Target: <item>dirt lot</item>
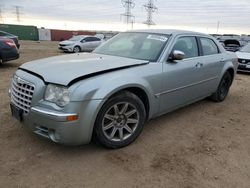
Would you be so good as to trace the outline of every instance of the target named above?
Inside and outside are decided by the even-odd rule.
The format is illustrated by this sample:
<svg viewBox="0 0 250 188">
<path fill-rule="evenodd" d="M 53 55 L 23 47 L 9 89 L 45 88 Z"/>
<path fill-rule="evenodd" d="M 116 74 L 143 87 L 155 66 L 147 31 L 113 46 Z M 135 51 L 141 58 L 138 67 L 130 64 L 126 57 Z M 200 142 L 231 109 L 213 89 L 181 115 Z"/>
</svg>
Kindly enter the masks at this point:
<svg viewBox="0 0 250 188">
<path fill-rule="evenodd" d="M 60 54 L 57 50 L 57 43 L 49 42 L 21 42 L 20 59 L 5 64 L 0 67 L 0 152 L 0 187 L 104 187 L 137 187 L 200 188 L 250 188 L 250 75 L 243 74 L 237 75 L 229 96 L 225 102 L 219 104 L 205 100 L 148 122 L 142 134 L 137 141 L 128 147 L 117 150 L 107 150 L 94 144 L 80 147 L 69 147 L 58 145 L 38 137 L 24 128 L 16 120 L 11 117 L 9 107 L 9 99 L 7 95 L 10 78 L 19 65 L 27 61 L 44 57 Z"/>
</svg>

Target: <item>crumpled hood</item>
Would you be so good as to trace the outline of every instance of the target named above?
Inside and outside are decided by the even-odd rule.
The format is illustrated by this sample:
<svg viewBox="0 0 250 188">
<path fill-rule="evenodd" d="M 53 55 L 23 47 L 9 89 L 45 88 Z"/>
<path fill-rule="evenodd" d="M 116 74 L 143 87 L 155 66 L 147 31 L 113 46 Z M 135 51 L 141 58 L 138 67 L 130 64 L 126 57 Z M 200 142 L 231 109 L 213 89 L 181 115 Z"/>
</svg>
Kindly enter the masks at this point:
<svg viewBox="0 0 250 188">
<path fill-rule="evenodd" d="M 110 71 L 114 71 L 118 69 L 127 68 L 133 66 L 137 66 L 149 63 L 147 62 L 149 61 L 131 59 L 127 58 L 112 56 L 90 53 L 78 53 L 80 54 L 64 55 L 58 56 L 37 60 L 26 63 L 22 65 L 18 68 L 42 77 L 45 82 L 63 85 L 68 86 L 74 80 L 78 79 L 82 77 L 87 77 L 93 75 L 104 73 Z"/>
</svg>

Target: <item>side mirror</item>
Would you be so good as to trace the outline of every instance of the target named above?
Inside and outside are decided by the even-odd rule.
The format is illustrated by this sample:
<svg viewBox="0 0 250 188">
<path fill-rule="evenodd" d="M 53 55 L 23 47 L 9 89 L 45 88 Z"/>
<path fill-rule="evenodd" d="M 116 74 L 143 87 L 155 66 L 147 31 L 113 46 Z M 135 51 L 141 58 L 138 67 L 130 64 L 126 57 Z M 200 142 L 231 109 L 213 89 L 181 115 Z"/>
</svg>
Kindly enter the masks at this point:
<svg viewBox="0 0 250 188">
<path fill-rule="evenodd" d="M 85 43 L 87 41 L 83 40 L 82 39 L 81 43 Z"/>
<path fill-rule="evenodd" d="M 178 60 L 183 60 L 185 57 L 185 53 L 181 51 L 177 50 L 174 50 L 169 57 L 168 61 L 169 60 L 171 61 Z"/>
</svg>

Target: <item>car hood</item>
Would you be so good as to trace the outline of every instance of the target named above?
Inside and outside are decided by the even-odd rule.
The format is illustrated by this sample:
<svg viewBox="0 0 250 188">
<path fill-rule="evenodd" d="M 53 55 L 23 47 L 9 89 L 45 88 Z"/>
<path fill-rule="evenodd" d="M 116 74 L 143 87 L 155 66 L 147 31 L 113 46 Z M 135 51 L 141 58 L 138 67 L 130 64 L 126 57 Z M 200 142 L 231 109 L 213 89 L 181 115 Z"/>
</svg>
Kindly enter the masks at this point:
<svg viewBox="0 0 250 188">
<path fill-rule="evenodd" d="M 237 57 L 240 59 L 250 59 L 250 53 L 245 52 L 241 52 L 240 51 L 236 52 Z"/>
<path fill-rule="evenodd" d="M 91 53 L 78 53 L 80 54 L 64 55 L 58 56 L 32 61 L 21 65 L 19 69 L 23 70 L 40 77 L 46 82 L 68 86 L 77 81 L 82 79 L 112 71 L 123 69 L 135 66 L 143 65 L 148 63 L 148 61 L 119 57 L 113 56 L 103 55 Z"/>
<path fill-rule="evenodd" d="M 69 44 L 73 44 L 77 42 L 76 41 L 72 41 L 66 40 L 59 43 L 60 44 L 67 44 L 65 45 Z"/>
</svg>

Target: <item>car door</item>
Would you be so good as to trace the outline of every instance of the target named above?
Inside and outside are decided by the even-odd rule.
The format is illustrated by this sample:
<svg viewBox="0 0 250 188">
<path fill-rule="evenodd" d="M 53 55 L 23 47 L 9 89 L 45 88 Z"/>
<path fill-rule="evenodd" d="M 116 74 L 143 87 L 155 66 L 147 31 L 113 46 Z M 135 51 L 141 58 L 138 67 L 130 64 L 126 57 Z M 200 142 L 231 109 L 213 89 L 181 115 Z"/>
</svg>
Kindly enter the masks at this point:
<svg viewBox="0 0 250 188">
<path fill-rule="evenodd" d="M 92 49 L 91 44 L 91 40 L 92 42 L 91 37 L 87 37 L 81 40 L 81 49 L 84 51 L 90 51 Z"/>
<path fill-rule="evenodd" d="M 97 37 L 93 37 L 93 50 L 98 47 L 101 43 L 101 39 Z"/>
<path fill-rule="evenodd" d="M 181 51 L 185 53 L 185 59 L 176 61 L 168 60 L 163 63 L 162 86 L 162 91 L 160 95 L 160 113 L 164 113 L 175 109 L 191 102 L 197 100 L 205 94 L 201 91 L 201 87 L 200 83 L 202 75 L 202 67 L 203 57 L 200 56 L 200 51 L 198 45 L 198 39 L 194 36 L 180 36 L 175 39 L 171 52 L 175 50 Z"/>
<path fill-rule="evenodd" d="M 204 37 L 198 37 L 198 41 L 200 45 L 201 49 L 201 53 L 203 58 L 203 63 L 201 71 L 202 71 L 201 79 L 203 82 L 203 87 L 207 92 L 207 94 L 210 94 L 214 92 L 217 88 L 218 83 L 220 78 L 217 76 L 219 76 L 224 64 L 223 54 L 220 51 L 217 45 L 213 39 Z"/>
</svg>

